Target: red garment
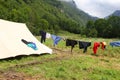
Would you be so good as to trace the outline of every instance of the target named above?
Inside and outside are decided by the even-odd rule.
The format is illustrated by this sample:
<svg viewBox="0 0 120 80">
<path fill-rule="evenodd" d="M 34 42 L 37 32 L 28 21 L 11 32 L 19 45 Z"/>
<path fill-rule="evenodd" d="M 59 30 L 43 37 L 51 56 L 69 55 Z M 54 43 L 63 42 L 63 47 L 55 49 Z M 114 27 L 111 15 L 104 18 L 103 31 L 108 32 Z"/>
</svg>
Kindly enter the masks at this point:
<svg viewBox="0 0 120 80">
<path fill-rule="evenodd" d="M 97 50 L 100 45 L 100 43 L 98 42 L 94 42 L 94 44 L 93 51 L 95 55 L 97 52 Z"/>
</svg>

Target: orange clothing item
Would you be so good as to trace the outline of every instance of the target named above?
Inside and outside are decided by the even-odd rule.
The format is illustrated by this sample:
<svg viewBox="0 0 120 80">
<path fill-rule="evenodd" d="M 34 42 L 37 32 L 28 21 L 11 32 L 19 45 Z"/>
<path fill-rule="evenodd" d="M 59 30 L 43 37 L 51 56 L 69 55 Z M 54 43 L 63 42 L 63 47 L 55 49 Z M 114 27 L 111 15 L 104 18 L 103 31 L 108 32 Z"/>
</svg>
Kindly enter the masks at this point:
<svg viewBox="0 0 120 80">
<path fill-rule="evenodd" d="M 94 45 L 93 50 L 94 54 L 96 54 L 99 46 L 100 46 L 100 42 L 94 42 Z"/>
<path fill-rule="evenodd" d="M 106 46 L 106 42 L 101 42 L 102 45 L 101 46 L 102 49 L 104 50 Z"/>
</svg>

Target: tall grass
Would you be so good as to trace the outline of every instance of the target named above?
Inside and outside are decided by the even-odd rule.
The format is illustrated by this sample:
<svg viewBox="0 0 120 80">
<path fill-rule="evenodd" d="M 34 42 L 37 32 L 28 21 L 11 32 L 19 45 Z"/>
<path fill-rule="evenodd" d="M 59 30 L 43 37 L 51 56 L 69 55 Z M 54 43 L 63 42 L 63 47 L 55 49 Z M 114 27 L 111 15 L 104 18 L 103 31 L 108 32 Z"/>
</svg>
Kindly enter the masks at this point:
<svg viewBox="0 0 120 80">
<path fill-rule="evenodd" d="M 58 59 L 46 62 L 45 62 L 42 64 L 33 65 L 20 68 L 16 68 L 17 72 L 18 71 L 24 72 L 32 76 L 38 75 L 42 75 L 42 77 L 43 77 L 47 80 L 52 80 L 50 79 L 55 80 L 119 80 L 120 78 L 120 72 L 120 68 L 116 69 L 117 68 L 113 66 L 116 65 L 116 62 L 114 62 L 108 59 L 102 60 L 101 60 L 98 58 L 97 57 L 91 58 L 91 56 L 79 56 L 81 55 L 76 56 L 71 55 L 67 55 L 67 59 L 64 58 L 61 60 Z M 111 65 L 111 66 L 108 65 L 112 64 Z"/>
</svg>

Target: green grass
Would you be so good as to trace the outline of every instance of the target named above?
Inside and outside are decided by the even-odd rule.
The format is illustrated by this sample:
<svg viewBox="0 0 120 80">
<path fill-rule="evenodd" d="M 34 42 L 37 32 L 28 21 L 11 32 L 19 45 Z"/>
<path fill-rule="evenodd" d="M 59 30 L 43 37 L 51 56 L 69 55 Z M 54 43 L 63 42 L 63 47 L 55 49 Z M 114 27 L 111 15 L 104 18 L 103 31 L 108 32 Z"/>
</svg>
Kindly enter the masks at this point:
<svg viewBox="0 0 120 80">
<path fill-rule="evenodd" d="M 92 79 L 97 80 L 119 80 L 120 78 L 120 68 L 116 68 L 115 65 L 118 66 L 115 64 L 119 64 L 117 59 L 116 59 L 115 63 L 113 60 L 109 60 L 110 58 L 105 59 L 107 58 L 100 59 L 96 57 L 89 56 L 73 55 L 65 55 L 67 56 L 61 59 L 57 59 L 57 57 L 55 60 L 51 60 L 47 62 L 45 62 L 41 64 L 32 65 L 18 68 L 14 69 L 19 72 L 23 72 L 28 74 L 32 76 L 38 75 L 42 75 L 45 79 L 51 80 L 49 79 L 58 80 L 94 80 Z"/>
<path fill-rule="evenodd" d="M 47 54 L 49 55 L 32 56 L 28 56 L 22 57 L 19 59 L 17 58 L 5 60 L 0 60 L 0 71 L 7 72 L 5 71 L 13 70 L 17 72 L 22 73 L 22 72 L 33 77 L 36 76 L 38 76 L 37 80 L 120 80 L 120 58 L 119 60 L 120 54 L 120 48 L 118 47 L 111 47 L 109 44 L 109 42 L 117 40 L 118 39 L 111 39 L 93 38 L 81 38 L 80 35 L 74 35 L 76 36 L 72 36 L 72 39 L 87 41 L 91 41 L 92 42 L 92 46 L 89 47 L 86 53 L 83 53 L 83 50 L 79 49 L 78 46 L 78 44 L 73 50 L 73 54 L 69 54 L 70 48 L 65 46 L 65 41 L 61 40 L 56 47 L 53 47 L 53 43 L 52 39 L 47 39 L 45 43 L 44 44 L 52 48 L 55 48 L 60 50 L 64 52 L 62 52 L 58 51 L 59 54 L 54 54 L 58 52 L 55 52 L 54 51 L 52 55 Z M 93 43 L 96 41 L 106 41 L 107 43 L 107 49 L 105 50 L 104 51 L 99 48 L 97 55 L 98 56 L 92 55 L 90 55 L 94 52 L 92 51 Z M 73 34 L 69 34 L 68 33 L 67 38 L 71 38 L 71 35 Z M 37 39 L 40 40 L 40 38 L 38 35 Z M 62 33 L 59 35 L 62 36 Z M 33 64 L 34 63 L 36 64 Z"/>
</svg>

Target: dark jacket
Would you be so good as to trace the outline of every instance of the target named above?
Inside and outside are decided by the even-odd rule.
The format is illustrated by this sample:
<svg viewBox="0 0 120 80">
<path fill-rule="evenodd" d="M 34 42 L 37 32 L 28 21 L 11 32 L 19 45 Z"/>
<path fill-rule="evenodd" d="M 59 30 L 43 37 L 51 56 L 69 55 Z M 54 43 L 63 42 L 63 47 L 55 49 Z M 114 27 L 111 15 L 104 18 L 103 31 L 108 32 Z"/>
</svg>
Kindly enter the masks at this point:
<svg viewBox="0 0 120 80">
<path fill-rule="evenodd" d="M 72 49 L 73 49 L 76 44 L 77 46 L 77 41 L 76 40 L 66 39 L 66 46 L 71 46 L 71 51 L 72 53 Z"/>
<path fill-rule="evenodd" d="M 87 51 L 87 47 L 91 46 L 91 42 L 89 42 L 79 41 L 79 49 L 84 49 L 83 53 L 84 52 L 85 53 Z"/>
</svg>

